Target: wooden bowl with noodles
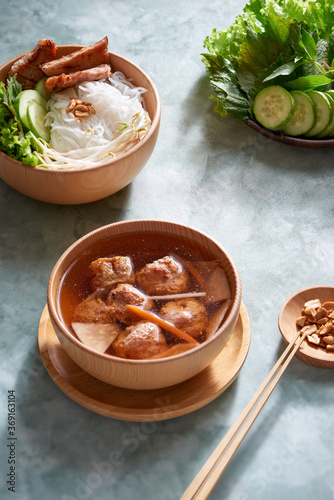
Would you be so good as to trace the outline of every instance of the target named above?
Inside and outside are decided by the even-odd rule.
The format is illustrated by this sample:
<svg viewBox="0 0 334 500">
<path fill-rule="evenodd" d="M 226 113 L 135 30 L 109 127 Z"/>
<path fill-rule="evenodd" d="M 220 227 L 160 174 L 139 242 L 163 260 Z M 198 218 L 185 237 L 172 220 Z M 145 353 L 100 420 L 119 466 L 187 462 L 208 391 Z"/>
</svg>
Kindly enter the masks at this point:
<svg viewBox="0 0 334 500">
<path fill-rule="evenodd" d="M 203 232 L 187 226 L 167 221 L 151 220 L 129 220 L 104 226 L 85 235 L 66 250 L 54 266 L 48 283 L 47 304 L 50 320 L 61 345 L 71 359 L 82 369 L 97 379 L 112 385 L 128 389 L 156 389 L 171 386 L 187 380 L 204 370 L 221 352 L 229 340 L 238 319 L 241 303 L 241 281 L 237 267 L 232 258 L 221 245 Z M 132 315 L 129 321 L 117 315 L 117 302 L 113 301 L 123 286 L 133 287 L 151 301 L 150 307 L 147 302 L 137 305 L 128 297 L 125 307 Z M 188 317 L 186 312 L 184 318 L 168 317 L 166 304 L 178 311 L 188 307 L 190 302 L 198 308 L 197 312 L 204 309 L 205 320 L 200 329 L 192 331 L 199 314 Z M 132 266 L 125 279 L 120 279 L 116 262 L 121 256 L 130 260 Z M 157 329 L 152 336 L 140 333 L 136 338 L 134 331 L 143 325 Z M 102 310 L 117 317 L 99 320 L 95 315 L 96 310 Z M 105 279 L 111 269 L 117 279 L 102 283 L 99 278 Z M 87 302 L 89 307 L 87 319 L 78 318 Z M 166 262 L 171 262 L 171 268 L 161 269 Z M 103 261 L 103 267 L 96 266 Z"/>
<path fill-rule="evenodd" d="M 143 87 L 148 90 L 143 94 L 144 106 L 151 120 L 151 125 L 146 136 L 130 149 L 121 155 L 114 158 L 110 157 L 110 161 L 96 166 L 91 166 L 74 170 L 57 170 L 28 166 L 0 152 L 0 179 L 19 192 L 27 196 L 40 201 L 57 204 L 81 204 L 97 201 L 115 193 L 125 187 L 137 176 L 147 163 L 154 149 L 158 137 L 161 111 L 160 100 L 157 89 L 147 74 L 135 64 L 122 56 L 109 52 L 110 63 L 113 71 L 120 71 L 137 87 Z M 23 56 L 23 54 L 3 64 L 0 68 L 0 81 L 6 82 L 8 73 L 14 62 Z M 82 46 L 74 45 L 58 45 L 57 58 L 69 54 L 82 48 Z"/>
</svg>

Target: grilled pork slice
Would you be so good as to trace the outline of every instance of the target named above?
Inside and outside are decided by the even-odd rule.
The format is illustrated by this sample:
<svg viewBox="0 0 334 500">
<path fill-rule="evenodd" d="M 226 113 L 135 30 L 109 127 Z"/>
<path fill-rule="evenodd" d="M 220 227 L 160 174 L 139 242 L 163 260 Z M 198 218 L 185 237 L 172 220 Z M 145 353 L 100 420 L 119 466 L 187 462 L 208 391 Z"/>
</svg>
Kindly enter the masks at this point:
<svg viewBox="0 0 334 500">
<path fill-rule="evenodd" d="M 67 74 L 62 74 L 58 76 L 54 76 L 47 78 L 44 85 L 46 90 L 50 93 L 55 93 L 75 85 L 78 83 L 86 81 L 93 81 L 107 78 L 111 76 L 111 68 L 108 64 L 104 64 L 99 66 L 92 68 Z"/>
<path fill-rule="evenodd" d="M 77 51 L 53 61 L 43 64 L 42 68 L 46 75 L 51 76 L 57 76 L 63 74 L 67 74 L 91 68 L 105 64 L 109 64 L 108 43 L 107 35 L 106 37 L 92 45 L 83 48 Z"/>
<path fill-rule="evenodd" d="M 29 89 L 33 89 L 38 81 L 46 75 L 40 68 L 40 65 L 49 61 L 55 59 L 57 50 L 56 45 L 51 39 L 41 39 L 34 48 L 13 64 L 9 72 L 9 76 L 14 76 L 15 73 L 17 80 L 22 86 L 23 90 Z"/>
</svg>

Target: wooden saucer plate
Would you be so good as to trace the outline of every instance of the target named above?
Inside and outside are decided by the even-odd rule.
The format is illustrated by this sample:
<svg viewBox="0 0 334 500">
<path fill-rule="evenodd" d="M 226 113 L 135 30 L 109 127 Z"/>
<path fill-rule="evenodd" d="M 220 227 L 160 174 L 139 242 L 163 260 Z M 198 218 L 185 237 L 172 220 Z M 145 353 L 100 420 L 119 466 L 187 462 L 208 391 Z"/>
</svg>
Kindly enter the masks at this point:
<svg viewBox="0 0 334 500">
<path fill-rule="evenodd" d="M 288 136 L 283 134 L 279 131 L 273 131 L 266 129 L 257 123 L 252 120 L 244 120 L 244 123 L 257 132 L 262 135 L 278 142 L 286 144 L 297 147 L 306 148 L 316 149 L 321 148 L 334 148 L 334 139 L 313 139 L 309 138 L 297 137 Z"/>
<path fill-rule="evenodd" d="M 96 413 L 112 418 L 129 421 L 156 421 L 169 419 L 190 413 L 208 404 L 224 392 L 234 381 L 242 367 L 248 353 L 251 335 L 250 322 L 246 308 L 242 302 L 238 320 L 228 343 L 213 363 L 199 374 L 187 381 L 167 388 L 151 390 L 129 390 L 110 385 L 91 376 L 74 363 L 62 347 L 52 326 L 46 305 L 40 319 L 38 334 L 39 349 L 45 366 L 49 374 L 58 387 L 71 399 L 82 406 Z"/>
<path fill-rule="evenodd" d="M 299 290 L 292 295 L 286 300 L 281 309 L 278 320 L 279 329 L 286 344 L 290 342 L 297 333 L 296 319 L 300 316 L 304 305 L 308 300 L 318 299 L 323 303 L 329 301 L 334 301 L 334 287 L 320 287 L 310 287 Z M 295 355 L 300 360 L 310 365 L 321 368 L 334 368 L 334 352 L 326 350 L 318 346 L 309 344 L 305 339 Z"/>
</svg>

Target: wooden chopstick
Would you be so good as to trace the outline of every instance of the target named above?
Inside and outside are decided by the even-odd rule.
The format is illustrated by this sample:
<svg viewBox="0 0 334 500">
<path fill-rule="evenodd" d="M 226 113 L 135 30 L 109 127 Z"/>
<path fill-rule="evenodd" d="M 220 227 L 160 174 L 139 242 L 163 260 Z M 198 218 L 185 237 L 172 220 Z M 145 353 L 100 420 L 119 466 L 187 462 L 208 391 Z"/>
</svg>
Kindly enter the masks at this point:
<svg viewBox="0 0 334 500">
<path fill-rule="evenodd" d="M 207 499 L 224 471 L 228 465 L 252 425 L 265 404 L 298 349 L 308 333 L 303 333 L 301 337 L 300 331 L 289 344 L 272 369 L 230 429 L 181 497 L 180 500 L 203 500 Z"/>
</svg>

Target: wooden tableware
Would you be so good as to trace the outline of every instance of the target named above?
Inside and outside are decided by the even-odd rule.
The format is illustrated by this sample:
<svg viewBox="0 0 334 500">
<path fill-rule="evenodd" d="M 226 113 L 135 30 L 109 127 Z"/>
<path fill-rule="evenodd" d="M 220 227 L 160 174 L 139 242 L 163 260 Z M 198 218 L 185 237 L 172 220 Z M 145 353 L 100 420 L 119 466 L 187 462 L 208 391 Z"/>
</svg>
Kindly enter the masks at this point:
<svg viewBox="0 0 334 500">
<path fill-rule="evenodd" d="M 244 120 L 244 123 L 254 130 L 260 134 L 277 142 L 297 147 L 313 149 L 326 148 L 334 148 L 334 138 L 319 139 L 315 139 L 299 137 L 294 137 L 285 135 L 279 131 L 272 131 L 265 128 L 260 125 L 252 120 Z"/>
<path fill-rule="evenodd" d="M 49 280 L 47 294 L 47 303 L 52 325 L 63 348 L 73 361 L 85 371 L 98 379 L 113 385 L 130 389 L 153 389 L 171 386 L 189 379 L 202 371 L 217 357 L 228 341 L 238 319 L 241 302 L 241 279 L 234 261 L 222 246 L 206 234 L 193 228 L 172 222 L 155 220 L 134 220 L 115 223 L 98 229 L 77 240 L 59 259 L 52 272 Z M 184 246 L 190 248 L 200 248 L 213 258 L 218 259 L 222 268 L 225 272 L 231 291 L 230 305 L 223 322 L 219 329 L 207 340 L 190 350 L 181 354 L 158 359 L 127 359 L 100 353 L 89 348 L 77 339 L 62 318 L 58 298 L 64 275 L 73 263 L 92 245 L 97 246 L 111 241 L 120 236 L 132 239 L 135 245 L 139 235 L 143 245 L 149 248 L 154 240 L 158 241 L 161 234 L 165 235 L 170 241 L 181 240 Z"/>
<path fill-rule="evenodd" d="M 66 353 L 60 343 L 51 324 L 47 308 L 45 307 L 40 319 L 38 334 L 38 342 L 41 356 L 47 371 L 51 378 L 64 394 L 81 406 L 89 410 L 109 418 L 130 421 L 159 421 L 178 417 L 200 409 L 221 395 L 234 381 L 238 375 L 246 359 L 250 345 L 251 333 L 250 322 L 245 305 L 241 303 L 240 313 L 236 325 L 226 346 L 209 366 L 194 377 L 179 384 L 167 388 L 148 390 L 137 390 L 125 389 L 107 384 L 93 377 L 79 367 Z"/>
<path fill-rule="evenodd" d="M 317 286 L 315 287 L 310 287 L 299 290 L 289 297 L 283 305 L 279 315 L 278 324 L 280 331 L 285 342 L 289 343 L 298 330 L 296 323 L 296 319 L 300 316 L 305 302 L 318 298 L 322 303 L 328 301 L 334 301 L 334 287 Z M 310 344 L 305 340 L 296 354 L 296 357 L 306 363 L 316 367 L 325 368 L 334 368 L 334 352 L 326 350 L 313 344 Z"/>
<path fill-rule="evenodd" d="M 81 204 L 100 200 L 120 190 L 129 184 L 139 173 L 147 163 L 154 149 L 158 137 L 160 122 L 161 108 L 159 94 L 151 79 L 144 71 L 131 61 L 117 54 L 109 52 L 110 63 L 114 71 L 120 71 L 138 87 L 143 87 L 148 90 L 144 95 L 145 107 L 151 119 L 152 123 L 148 133 L 140 142 L 123 155 L 115 158 L 103 165 L 83 169 L 62 171 L 28 166 L 0 152 L 0 176 L 3 181 L 16 190 L 25 195 L 40 201 L 57 204 Z M 58 45 L 57 58 L 82 48 L 82 46 L 74 45 Z M 21 55 L 0 66 L 0 81 L 6 81 L 8 72 L 12 65 Z"/>
</svg>

